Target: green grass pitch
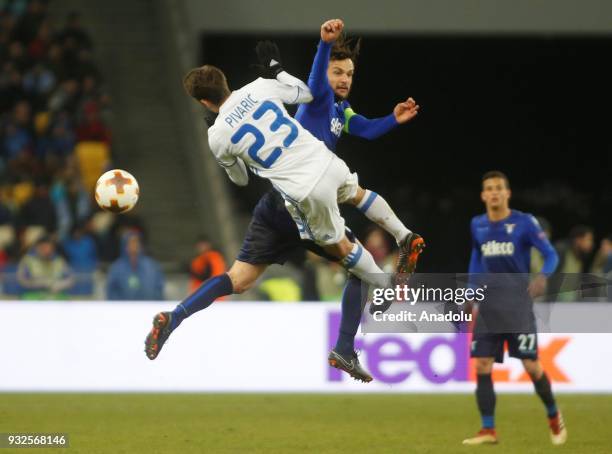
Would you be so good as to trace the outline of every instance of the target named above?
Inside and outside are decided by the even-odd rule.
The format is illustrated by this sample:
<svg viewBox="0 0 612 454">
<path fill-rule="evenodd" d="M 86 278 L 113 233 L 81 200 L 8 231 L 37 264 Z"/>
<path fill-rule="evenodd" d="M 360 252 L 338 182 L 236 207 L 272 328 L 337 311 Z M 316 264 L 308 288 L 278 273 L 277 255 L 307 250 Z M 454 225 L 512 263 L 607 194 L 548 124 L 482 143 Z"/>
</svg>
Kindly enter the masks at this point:
<svg viewBox="0 0 612 454">
<path fill-rule="evenodd" d="M 474 434 L 480 425 L 473 395 L 402 394 L 398 395 L 246 394 L 1 394 L 0 399 L 0 432 L 65 432 L 69 434 L 71 447 L 67 449 L 33 449 L 35 453 L 56 452 L 96 454 L 183 453 L 451 453 L 485 452 L 490 453 L 612 453 L 612 395 L 559 395 L 558 401 L 566 419 L 569 435 L 568 443 L 561 447 L 551 447 L 543 407 L 535 395 L 499 395 L 497 403 L 497 420 L 500 442 L 497 446 L 463 447 L 461 440 Z M 1 449 L 0 454 L 12 452 L 25 453 L 28 449 Z"/>
</svg>

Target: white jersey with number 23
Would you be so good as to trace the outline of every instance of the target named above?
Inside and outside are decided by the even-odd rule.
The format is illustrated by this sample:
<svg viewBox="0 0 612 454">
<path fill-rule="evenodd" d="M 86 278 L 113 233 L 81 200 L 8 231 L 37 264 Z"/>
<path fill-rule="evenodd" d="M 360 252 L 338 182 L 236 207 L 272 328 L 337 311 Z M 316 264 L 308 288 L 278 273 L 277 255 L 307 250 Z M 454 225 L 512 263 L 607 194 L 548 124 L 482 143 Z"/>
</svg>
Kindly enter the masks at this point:
<svg viewBox="0 0 612 454">
<path fill-rule="evenodd" d="M 323 144 L 289 115 L 283 105 L 300 102 L 300 87 L 283 83 L 275 79 L 258 79 L 233 92 L 220 108 L 219 114 L 214 124 L 208 131 L 208 139 L 211 150 L 219 164 L 224 167 L 234 166 L 239 158 L 256 174 L 271 181 L 274 186 L 285 196 L 299 202 L 303 200 L 312 190 L 326 170 L 334 156 Z"/>
</svg>

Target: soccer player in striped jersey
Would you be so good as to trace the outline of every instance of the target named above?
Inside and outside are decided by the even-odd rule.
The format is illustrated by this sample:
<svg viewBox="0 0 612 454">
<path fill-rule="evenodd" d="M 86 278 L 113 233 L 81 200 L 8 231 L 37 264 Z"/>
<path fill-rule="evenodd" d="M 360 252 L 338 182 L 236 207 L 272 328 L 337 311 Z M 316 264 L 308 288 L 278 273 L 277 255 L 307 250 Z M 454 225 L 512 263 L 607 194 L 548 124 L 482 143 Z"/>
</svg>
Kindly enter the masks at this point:
<svg viewBox="0 0 612 454">
<path fill-rule="evenodd" d="M 558 255 L 533 215 L 510 209 L 509 203 L 511 192 L 508 178 L 500 171 L 490 171 L 483 176 L 481 198 L 486 207 L 486 213 L 472 218 L 471 231 L 473 245 L 469 270 L 471 281 L 488 287 L 485 301 L 480 302 L 471 345 L 471 355 L 475 360 L 477 378 L 476 397 L 482 421 L 482 427 L 476 436 L 462 441 L 467 445 L 497 443 L 494 416 L 496 399 L 491 375 L 494 362 L 503 362 L 504 345 L 507 341 L 510 356 L 520 359 L 545 407 L 549 421 L 551 443 L 556 445 L 564 444 L 567 438 L 567 433 L 562 416 L 556 405 L 549 380 L 538 358 L 537 345 L 537 330 L 533 308 L 533 298 L 544 293 L 547 278 L 557 269 Z M 539 275 L 529 283 L 530 260 L 532 247 L 537 248 L 545 259 Z"/>
</svg>

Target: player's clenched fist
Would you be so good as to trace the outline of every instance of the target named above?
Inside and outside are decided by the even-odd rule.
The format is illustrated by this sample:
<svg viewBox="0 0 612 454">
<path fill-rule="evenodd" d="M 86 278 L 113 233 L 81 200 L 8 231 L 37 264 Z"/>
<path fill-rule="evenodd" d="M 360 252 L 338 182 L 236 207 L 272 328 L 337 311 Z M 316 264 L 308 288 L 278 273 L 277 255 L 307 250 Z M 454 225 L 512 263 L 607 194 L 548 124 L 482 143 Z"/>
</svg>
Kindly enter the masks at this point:
<svg viewBox="0 0 612 454">
<path fill-rule="evenodd" d="M 420 107 L 413 98 L 409 98 L 404 102 L 397 104 L 393 111 L 395 118 L 398 123 L 405 123 L 409 121 L 415 117 L 418 113 Z"/>
<path fill-rule="evenodd" d="M 340 19 L 333 19 L 327 21 L 322 24 L 321 29 L 321 40 L 327 43 L 330 43 L 338 39 L 343 29 L 344 25 L 343 21 Z"/>
</svg>

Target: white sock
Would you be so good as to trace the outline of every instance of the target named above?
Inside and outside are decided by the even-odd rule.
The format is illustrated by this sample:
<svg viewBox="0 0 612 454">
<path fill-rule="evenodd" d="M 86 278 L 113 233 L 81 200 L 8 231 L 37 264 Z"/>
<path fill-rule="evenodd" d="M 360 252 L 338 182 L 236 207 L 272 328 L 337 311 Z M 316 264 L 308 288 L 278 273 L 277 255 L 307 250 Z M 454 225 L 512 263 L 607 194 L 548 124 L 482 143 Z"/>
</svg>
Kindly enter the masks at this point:
<svg viewBox="0 0 612 454">
<path fill-rule="evenodd" d="M 365 194 L 361 201 L 357 206 L 360 211 L 364 213 L 366 217 L 381 227 L 393 236 L 398 244 L 411 232 L 400 220 L 383 197 L 374 192 L 369 190 L 365 190 Z"/>
<path fill-rule="evenodd" d="M 378 266 L 369 252 L 359 244 L 355 243 L 350 253 L 342 259 L 341 264 L 349 271 L 363 281 L 378 288 L 384 288 L 390 286 L 391 277 L 383 272 Z"/>
</svg>

